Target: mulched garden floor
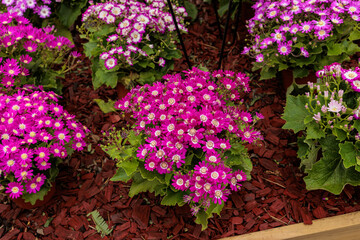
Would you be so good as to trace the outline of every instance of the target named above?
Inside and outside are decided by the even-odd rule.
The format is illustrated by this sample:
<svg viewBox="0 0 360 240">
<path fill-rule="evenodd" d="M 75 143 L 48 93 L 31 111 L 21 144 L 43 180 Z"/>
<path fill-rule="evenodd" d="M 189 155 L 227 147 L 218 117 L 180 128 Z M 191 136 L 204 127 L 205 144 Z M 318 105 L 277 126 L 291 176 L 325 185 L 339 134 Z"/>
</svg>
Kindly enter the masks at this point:
<svg viewBox="0 0 360 240">
<path fill-rule="evenodd" d="M 128 197 L 129 184 L 109 181 L 115 172 L 115 162 L 107 157 L 98 145 L 102 133 L 113 125 L 120 126 L 126 124 L 117 113 L 103 114 L 93 99 L 116 99 L 116 90 L 103 87 L 95 91 L 92 89 L 90 63 L 88 59 L 83 58 L 81 66 L 77 71 L 68 75 L 64 82 L 63 101 L 68 111 L 73 114 L 92 131 L 87 140 L 92 148 L 81 153 L 75 153 L 69 161 L 61 166 L 61 171 L 56 182 L 56 194 L 49 203 L 36 209 L 28 210 L 20 209 L 5 196 L 0 196 L 0 240 L 21 239 L 101 239 L 100 234 L 95 229 L 95 224 L 85 215 L 94 210 L 98 210 L 113 230 L 112 234 L 102 239 L 218 239 L 223 237 L 248 233 L 301 222 L 311 224 L 312 220 L 356 211 L 360 210 L 358 203 L 360 199 L 358 188 L 347 186 L 339 197 L 324 191 L 307 191 L 303 180 L 304 174 L 298 169 L 299 161 L 296 156 L 296 135 L 281 128 L 284 123 L 281 117 L 285 103 L 285 93 L 279 80 L 257 81 L 258 76 L 253 74 L 253 91 L 245 102 L 250 110 L 262 113 L 266 117 L 256 125 L 262 131 L 265 139 L 261 146 L 247 146 L 254 165 L 250 181 L 244 183 L 242 190 L 231 195 L 220 215 L 210 219 L 208 229 L 202 232 L 201 226 L 193 223 L 194 219 L 191 215 L 189 207 L 166 207 L 160 205 L 160 198 L 150 193 L 143 193 L 133 198 Z M 185 43 L 192 62 L 206 66 L 211 70 L 216 69 L 221 40 L 212 8 L 205 4 L 199 3 L 199 18 L 189 26 L 189 34 L 184 36 Z M 226 57 L 223 65 L 225 69 L 236 71 L 251 72 L 251 60 L 240 54 L 247 33 L 242 19 L 234 44 L 226 47 Z M 175 71 L 187 70 L 185 62 L 182 58 L 176 65 Z M 245 8 L 242 15 L 249 14 L 249 9 Z M 78 43 L 78 51 L 83 50 Z M 230 41 L 233 34 L 229 34 Z"/>
</svg>

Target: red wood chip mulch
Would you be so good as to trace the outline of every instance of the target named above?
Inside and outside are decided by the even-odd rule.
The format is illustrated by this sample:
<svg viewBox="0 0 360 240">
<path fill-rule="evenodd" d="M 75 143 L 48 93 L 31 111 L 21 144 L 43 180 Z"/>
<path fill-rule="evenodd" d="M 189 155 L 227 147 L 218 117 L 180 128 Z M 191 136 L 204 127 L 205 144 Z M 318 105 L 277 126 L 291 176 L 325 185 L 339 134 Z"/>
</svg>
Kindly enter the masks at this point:
<svg viewBox="0 0 360 240">
<path fill-rule="evenodd" d="M 254 167 L 251 176 L 251 181 L 244 183 L 241 191 L 232 194 L 220 215 L 209 220 L 208 230 L 201 232 L 201 226 L 194 224 L 189 207 L 168 207 L 160 205 L 160 199 L 149 193 L 143 193 L 133 198 L 128 197 L 129 184 L 109 181 L 115 172 L 115 162 L 107 157 L 98 145 L 102 131 L 109 129 L 114 124 L 121 127 L 125 122 L 115 113 L 103 114 L 93 100 L 97 98 L 108 99 L 116 99 L 116 90 L 103 87 L 95 91 L 92 86 L 90 64 L 89 59 L 81 58 L 83 62 L 77 72 L 68 75 L 64 83 L 63 103 L 68 111 L 74 115 L 93 132 L 87 138 L 92 147 L 90 152 L 75 153 L 68 163 L 61 165 L 61 170 L 56 182 L 57 193 L 48 204 L 32 210 L 21 210 L 5 196 L 0 196 L 0 240 L 21 239 L 29 240 L 36 239 L 101 239 L 100 235 L 95 228 L 95 224 L 87 217 L 87 213 L 97 210 L 113 230 L 111 234 L 102 239 L 214 239 L 272 228 L 300 222 L 311 224 L 312 220 L 356 211 L 360 210 L 359 191 L 348 185 L 339 197 L 324 191 L 307 191 L 303 180 L 304 174 L 298 169 L 299 163 L 296 152 L 296 135 L 281 128 L 285 122 L 280 118 L 285 104 L 284 92 L 278 80 L 253 82 L 253 90 L 246 102 L 250 110 L 262 113 L 266 118 L 257 123 L 257 127 L 262 130 L 265 140 L 261 146 L 248 146 Z M 216 67 L 221 42 L 212 8 L 202 3 L 199 7 L 199 19 L 189 27 L 189 34 L 184 36 L 185 43 L 192 62 L 201 63 L 213 71 Z M 240 54 L 246 34 L 246 30 L 242 21 L 235 44 L 226 48 L 225 69 L 247 72 L 251 72 L 251 60 Z M 186 70 L 184 58 L 176 64 L 176 71 Z M 243 15 L 248 12 L 248 8 L 244 8 Z M 82 50 L 79 43 L 78 51 Z"/>
</svg>

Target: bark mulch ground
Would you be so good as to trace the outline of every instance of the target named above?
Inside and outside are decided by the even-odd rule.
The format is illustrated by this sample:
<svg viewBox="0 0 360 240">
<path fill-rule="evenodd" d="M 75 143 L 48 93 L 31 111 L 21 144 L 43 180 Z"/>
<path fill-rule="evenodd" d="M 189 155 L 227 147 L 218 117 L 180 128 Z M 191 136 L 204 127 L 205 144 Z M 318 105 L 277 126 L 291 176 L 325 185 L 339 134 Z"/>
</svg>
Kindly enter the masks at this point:
<svg viewBox="0 0 360 240">
<path fill-rule="evenodd" d="M 160 205 L 160 198 L 150 193 L 143 193 L 133 198 L 128 197 L 129 184 L 109 181 L 115 172 L 115 162 L 104 153 L 99 146 L 102 131 L 106 131 L 113 125 L 121 126 L 126 122 L 116 113 L 103 114 L 93 99 L 116 99 L 116 90 L 106 88 L 92 89 L 90 63 L 88 59 L 83 58 L 81 68 L 67 76 L 64 82 L 63 101 L 68 111 L 73 114 L 92 131 L 88 138 L 91 148 L 81 153 L 75 153 L 71 159 L 61 166 L 61 171 L 56 182 L 56 194 L 50 202 L 36 209 L 28 210 L 20 209 L 5 196 L 0 196 L 0 240 L 21 239 L 101 239 L 101 236 L 95 229 L 95 225 L 87 214 L 97 209 L 113 231 L 102 239 L 217 239 L 223 237 L 248 233 L 301 222 L 311 224 L 312 220 L 356 211 L 360 210 L 359 202 L 360 198 L 357 188 L 347 186 L 339 197 L 324 191 L 307 191 L 303 180 L 304 174 L 298 169 L 299 163 L 296 153 L 296 135 L 282 128 L 284 122 L 281 117 L 285 103 L 285 93 L 278 79 L 267 81 L 256 81 L 257 75 L 253 74 L 253 91 L 245 102 L 250 110 L 262 113 L 266 117 L 256 125 L 262 131 L 265 139 L 260 146 L 248 146 L 254 167 L 251 176 L 251 181 L 245 182 L 241 191 L 232 194 L 220 215 L 210 219 L 208 229 L 202 232 L 200 226 L 193 223 L 194 219 L 191 215 L 189 207 L 167 207 Z M 201 3 L 198 20 L 190 25 L 188 35 L 183 37 L 192 62 L 206 66 L 211 70 L 216 69 L 221 40 L 212 8 Z M 243 19 L 237 33 L 235 44 L 226 48 L 226 57 L 223 65 L 225 69 L 236 71 L 250 72 L 252 60 L 240 54 L 246 34 Z M 185 70 L 186 66 L 183 58 L 176 63 L 176 71 Z M 248 8 L 244 8 L 243 15 L 248 12 Z M 78 51 L 83 50 L 79 43 Z"/>
</svg>

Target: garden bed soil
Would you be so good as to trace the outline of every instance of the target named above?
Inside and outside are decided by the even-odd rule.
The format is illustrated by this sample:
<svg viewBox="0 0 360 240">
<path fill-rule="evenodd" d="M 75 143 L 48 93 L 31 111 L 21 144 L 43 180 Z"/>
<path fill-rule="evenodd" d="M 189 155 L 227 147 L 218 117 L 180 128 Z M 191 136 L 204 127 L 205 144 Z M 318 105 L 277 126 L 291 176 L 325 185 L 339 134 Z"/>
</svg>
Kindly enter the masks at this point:
<svg viewBox="0 0 360 240">
<path fill-rule="evenodd" d="M 265 118 L 256 124 L 264 136 L 264 142 L 259 146 L 247 145 L 254 166 L 250 181 L 244 183 L 240 191 L 232 194 L 220 215 L 209 220 L 208 230 L 201 231 L 201 226 L 193 223 L 194 219 L 191 215 L 189 207 L 168 207 L 160 205 L 160 198 L 150 193 L 143 193 L 133 198 L 128 198 L 129 184 L 109 181 L 115 172 L 115 163 L 98 147 L 102 133 L 113 126 L 124 126 L 125 120 L 117 113 L 103 114 L 93 99 L 116 99 L 117 90 L 103 87 L 95 91 L 92 86 L 91 79 L 90 61 L 82 56 L 79 69 L 65 77 L 62 102 L 70 113 L 75 114 L 77 119 L 92 131 L 87 140 L 92 147 L 80 153 L 74 153 L 71 159 L 61 166 L 61 170 L 56 182 L 57 193 L 48 204 L 32 210 L 24 210 L 19 208 L 5 196 L 0 196 L 0 236 L 2 240 L 19 239 L 101 239 L 95 228 L 95 224 L 87 217 L 88 213 L 97 210 L 113 230 L 111 234 L 102 239 L 215 239 L 269 229 L 301 222 L 311 224 L 313 220 L 352 212 L 360 210 L 358 203 L 360 199 L 358 188 L 347 186 L 339 197 L 324 191 L 307 191 L 303 180 L 304 174 L 300 171 L 296 151 L 296 137 L 292 132 L 282 129 L 284 122 L 281 117 L 285 103 L 285 93 L 279 80 L 257 81 L 258 75 L 252 73 L 253 82 L 252 91 L 245 102 L 251 111 L 261 112 Z M 189 34 L 184 36 L 185 45 L 193 63 L 200 63 L 212 70 L 216 69 L 221 40 L 212 8 L 202 3 L 198 6 L 199 12 L 198 20 L 189 27 Z M 247 72 L 251 72 L 251 60 L 240 54 L 246 34 L 243 20 L 239 27 L 235 44 L 227 47 L 223 67 L 228 70 Z M 182 59 L 176 63 L 175 71 L 186 70 L 186 61 Z M 79 52 L 82 51 L 80 40 L 75 37 Z"/>
</svg>

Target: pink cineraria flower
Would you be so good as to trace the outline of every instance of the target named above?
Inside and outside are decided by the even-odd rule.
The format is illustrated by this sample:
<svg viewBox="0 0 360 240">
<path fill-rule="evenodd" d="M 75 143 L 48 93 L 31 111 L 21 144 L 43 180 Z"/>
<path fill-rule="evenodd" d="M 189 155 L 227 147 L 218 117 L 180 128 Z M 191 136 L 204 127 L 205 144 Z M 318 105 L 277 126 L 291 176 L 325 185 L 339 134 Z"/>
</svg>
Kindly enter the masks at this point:
<svg viewBox="0 0 360 240">
<path fill-rule="evenodd" d="M 105 67 L 109 70 L 113 68 L 117 65 L 117 59 L 114 57 L 110 57 L 111 58 L 107 58 L 105 61 Z"/>
<path fill-rule="evenodd" d="M 331 112 L 337 113 L 341 111 L 343 107 L 343 105 L 337 101 L 335 100 L 331 100 L 329 104 L 328 103 L 328 107 L 327 110 Z"/>
<path fill-rule="evenodd" d="M 291 52 L 291 44 L 293 43 L 289 42 L 282 42 L 278 44 L 278 52 L 282 55 L 289 55 Z"/>
<path fill-rule="evenodd" d="M 22 185 L 20 184 L 22 183 L 14 182 L 10 182 L 7 187 L 6 189 L 6 193 L 8 193 L 11 199 L 12 198 L 16 198 L 20 197 L 23 193 L 24 190 Z"/>
<path fill-rule="evenodd" d="M 31 194 L 31 193 L 35 193 L 39 191 L 41 186 L 39 183 L 34 180 L 27 182 L 26 187 L 26 191 Z"/>
<path fill-rule="evenodd" d="M 166 75 L 163 82 L 135 88 L 124 98 L 115 103 L 115 107 L 127 112 L 131 112 L 134 118 L 134 132 L 141 135 L 144 139 L 137 149 L 136 157 L 142 160 L 146 170 L 161 174 L 173 174 L 171 184 L 176 190 L 189 192 L 186 198 L 192 207 L 196 203 L 203 208 L 208 207 L 211 201 L 221 205 L 230 193 L 229 189 L 236 191 L 241 186 L 232 169 L 225 164 L 234 139 L 238 142 L 251 142 L 261 139 L 260 133 L 254 130 L 252 126 L 261 116 L 253 117 L 241 108 L 227 105 L 229 101 L 241 102 L 241 94 L 250 90 L 249 84 L 250 80 L 245 74 L 236 74 L 231 71 L 218 71 L 210 73 L 194 68 L 185 72 L 185 77 L 179 74 Z M 216 83 L 213 78 L 217 78 Z"/>
</svg>

